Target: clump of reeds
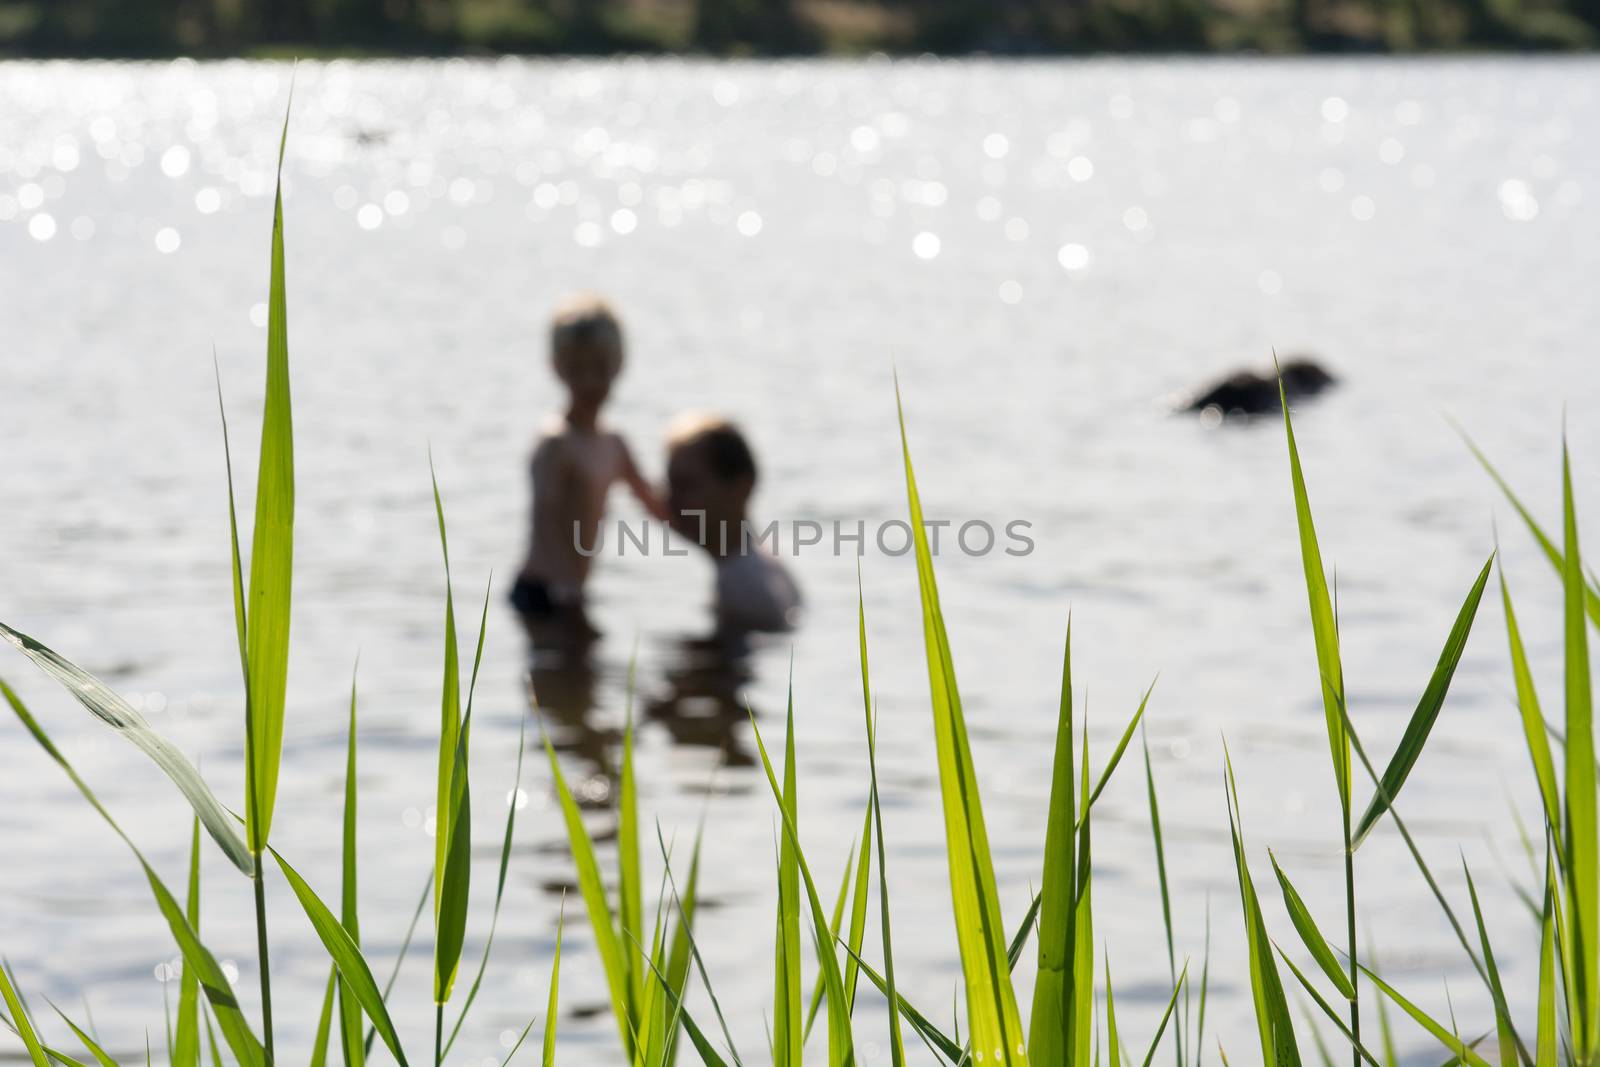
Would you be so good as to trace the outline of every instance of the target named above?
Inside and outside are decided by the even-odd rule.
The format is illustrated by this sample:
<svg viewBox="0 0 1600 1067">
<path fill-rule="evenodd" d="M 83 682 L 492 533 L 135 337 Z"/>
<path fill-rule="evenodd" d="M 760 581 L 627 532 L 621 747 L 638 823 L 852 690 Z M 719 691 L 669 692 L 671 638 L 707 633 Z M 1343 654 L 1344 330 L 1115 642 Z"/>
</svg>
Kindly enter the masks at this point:
<svg viewBox="0 0 1600 1067">
<path fill-rule="evenodd" d="M 1323 1031 L 1335 1032 L 1356 1067 L 1396 1065 L 1388 1003 L 1443 1045 L 1454 1063 L 1586 1067 L 1600 1060 L 1600 852 L 1587 625 L 1600 626 L 1600 591 L 1581 565 L 1569 460 L 1563 453 L 1562 543 L 1553 541 L 1474 447 L 1563 580 L 1564 729 L 1554 732 L 1544 720 L 1503 569 L 1499 577 L 1517 705 L 1539 788 L 1544 881 L 1530 893 L 1529 949 L 1539 957 L 1536 1018 L 1513 1020 L 1470 870 L 1464 870 L 1471 925 L 1441 887 L 1395 805 L 1439 719 L 1496 557 L 1476 574 L 1400 742 L 1380 773 L 1360 741 L 1346 698 L 1336 597 L 1326 577 L 1287 402 L 1283 405 L 1287 451 L 1344 859 L 1345 922 L 1329 937 L 1274 856 L 1270 862 L 1288 921 L 1312 965 L 1302 966 L 1274 939 L 1251 871 L 1231 759 L 1223 767 L 1222 790 L 1241 905 L 1249 987 L 1263 1065 L 1300 1065 L 1300 1034 L 1309 1032 L 1323 1062 L 1333 1062 Z M 751 723 L 780 821 L 769 1054 L 776 1067 L 802 1065 L 819 1014 L 829 1067 L 857 1062 L 854 1010 L 862 975 L 886 998 L 891 1063 L 905 1065 L 907 1029 L 938 1063 L 1091 1067 L 1130 1060 L 1117 1024 L 1111 963 L 1094 938 L 1093 808 L 1125 754 L 1152 696 L 1148 689 L 1097 774 L 1074 706 L 1069 620 L 1039 892 L 1015 927 L 1002 916 L 964 712 L 902 417 L 901 434 L 935 737 L 953 916 L 964 982 L 966 1027 L 938 1025 L 897 990 L 883 819 L 876 770 L 877 735 L 863 610 L 858 612 L 867 792 L 859 850 L 850 856 L 832 910 L 826 908 L 803 845 L 791 708 L 780 762 Z M 281 193 L 274 201 L 264 421 L 247 582 L 227 464 L 234 612 L 244 686 L 245 815 L 236 818 L 188 761 L 111 688 L 36 640 L 0 623 L 0 635 L 166 772 L 194 810 L 185 899 L 173 893 L 11 688 L 0 680 L 0 693 L 29 732 L 133 853 L 184 962 L 169 1060 L 178 1067 L 225 1062 L 268 1067 L 276 1063 L 264 895 L 273 866 L 302 908 L 330 963 L 311 1063 L 320 1067 L 335 1053 L 350 1067 L 386 1051 L 402 1067 L 409 1062 L 392 1019 L 389 996 L 412 939 L 409 932 L 382 986 L 361 948 L 356 851 L 358 694 L 351 681 L 338 913 L 269 842 L 282 744 L 293 562 L 294 470 Z M 622 744 L 614 895 L 551 746 L 545 743 L 584 907 L 606 981 L 623 1059 L 632 1067 L 671 1067 L 684 1039 L 704 1065 L 743 1064 L 695 941 L 692 927 L 700 875 L 698 834 L 681 882 L 665 834 L 655 834 L 665 871 L 647 930 L 630 710 Z M 471 893 L 471 793 L 467 758 L 489 596 L 486 592 L 464 700 L 443 499 L 433 484 L 446 583 L 434 857 L 410 929 L 432 903 L 434 1064 L 439 1067 L 463 1028 L 487 970 L 511 852 L 516 804 L 507 806 L 488 934 L 470 984 L 446 1027 L 460 972 Z M 1394 825 L 1492 1001 L 1494 1018 L 1465 1027 L 1433 1018 L 1380 976 L 1357 955 L 1357 850 L 1386 819 Z M 248 1020 L 201 934 L 201 828 L 252 884 L 258 937 L 261 1018 Z M 1146 789 L 1171 988 L 1165 1009 L 1139 1060 L 1149 1067 L 1170 1031 L 1177 1067 L 1203 1064 L 1211 930 L 1208 915 L 1199 970 L 1177 952 L 1156 782 L 1145 748 Z M 61 1045 L 78 1046 L 99 1065 L 116 1063 L 91 1033 L 57 1010 L 69 1039 L 50 1038 L 8 969 L 0 965 L 0 1021 L 18 1036 L 33 1067 L 81 1063 Z M 542 1063 L 554 1063 L 560 956 L 559 926 L 542 1038 Z M 1012 979 L 1032 940 L 1036 978 L 1025 1018 Z M 1297 1032 L 1288 991 L 1297 988 L 1324 1019 Z M 862 942 L 875 888 L 882 942 L 873 964 Z M 1363 988 L 1377 998 L 1380 1050 L 1363 1029 Z M 1373 786 L 1357 819 L 1355 763 Z M 698 978 L 705 1005 L 690 1011 L 691 975 Z M 536 1021 L 531 1020 L 505 1062 L 514 1058 Z"/>
</svg>

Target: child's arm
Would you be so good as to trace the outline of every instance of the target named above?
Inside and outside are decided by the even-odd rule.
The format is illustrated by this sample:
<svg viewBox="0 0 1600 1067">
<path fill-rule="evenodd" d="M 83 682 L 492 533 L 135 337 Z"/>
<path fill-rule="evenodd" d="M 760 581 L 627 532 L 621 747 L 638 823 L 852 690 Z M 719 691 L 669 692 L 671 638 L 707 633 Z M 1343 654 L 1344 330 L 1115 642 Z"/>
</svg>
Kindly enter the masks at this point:
<svg viewBox="0 0 1600 1067">
<path fill-rule="evenodd" d="M 664 503 L 654 487 L 647 481 L 639 470 L 626 444 L 619 439 L 623 458 L 623 479 L 631 491 L 650 516 L 659 521 L 666 521 L 668 516 Z"/>
</svg>

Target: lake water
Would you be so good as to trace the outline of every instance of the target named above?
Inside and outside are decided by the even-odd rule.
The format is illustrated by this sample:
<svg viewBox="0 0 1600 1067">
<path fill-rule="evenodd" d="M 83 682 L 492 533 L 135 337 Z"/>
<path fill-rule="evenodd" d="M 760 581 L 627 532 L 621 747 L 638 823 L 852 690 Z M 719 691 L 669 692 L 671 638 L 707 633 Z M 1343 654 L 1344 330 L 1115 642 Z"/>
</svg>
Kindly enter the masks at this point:
<svg viewBox="0 0 1600 1067">
<path fill-rule="evenodd" d="M 1030 524 L 1030 555 L 942 553 L 940 576 L 1009 927 L 1039 883 L 1062 636 L 1072 610 L 1080 711 L 1086 694 L 1097 766 L 1154 675 L 1148 735 L 1162 801 L 1180 953 L 1200 959 L 1208 898 L 1212 923 L 1210 1032 L 1243 1062 L 1255 1043 L 1221 783 L 1224 738 L 1238 769 L 1246 830 L 1264 894 L 1270 845 L 1330 930 L 1341 929 L 1341 854 L 1281 429 L 1167 417 L 1160 398 L 1279 352 L 1316 351 L 1344 381 L 1297 423 L 1325 554 L 1337 566 L 1351 708 L 1373 750 L 1392 748 L 1499 524 L 1524 627 L 1550 702 L 1559 683 L 1559 599 L 1550 573 L 1443 416 L 1456 416 L 1546 516 L 1554 514 L 1564 407 L 1590 530 L 1597 528 L 1600 226 L 1600 89 L 1592 59 L 1323 61 L 421 62 L 299 65 L 286 171 L 288 271 L 299 495 L 290 703 L 275 842 L 330 900 L 336 899 L 344 718 L 351 665 L 360 658 L 362 934 L 385 974 L 428 870 L 444 587 L 428 486 L 430 446 L 444 490 L 463 620 L 490 576 L 505 590 L 525 543 L 525 453 L 540 416 L 560 402 L 543 350 L 546 317 L 563 292 L 600 289 L 624 315 L 631 349 L 610 413 L 653 478 L 668 423 L 682 408 L 720 409 L 747 427 L 762 465 L 757 518 L 874 525 L 905 515 L 891 372 L 897 369 L 929 516 Z M 261 392 L 272 168 L 291 72 L 282 64 L 0 64 L 0 403 L 0 616 L 107 678 L 200 763 L 225 799 L 241 794 L 241 699 L 229 601 L 224 481 L 211 358 L 216 347 L 247 497 Z M 745 1058 L 761 1059 L 770 1007 L 775 818 L 746 724 L 699 696 L 680 645 L 708 625 L 709 563 L 633 553 L 597 563 L 592 596 L 606 637 L 587 676 L 544 679 L 569 775 L 604 800 L 633 648 L 638 650 L 640 804 L 679 850 L 706 821 L 700 944 Z M 10 717 L 0 724 L 0 940 L 28 991 L 70 1006 L 86 996 L 109 1046 L 132 1057 L 162 1026 L 158 965 L 174 953 L 132 859 Z M 1508 803 L 1536 823 L 1496 602 L 1487 598 L 1439 727 L 1400 804 L 1455 902 L 1466 907 L 1457 843 L 1473 864 L 1514 998 L 1530 1011 L 1535 938 L 1503 871 L 1528 881 Z M 946 1023 L 957 974 L 913 566 L 869 543 L 862 572 L 880 714 L 880 761 L 901 990 Z M 855 632 L 857 558 L 825 542 L 791 560 L 810 607 L 800 632 L 757 652 L 743 694 L 777 743 L 792 654 L 804 839 L 829 896 L 864 810 L 865 760 Z M 543 1003 L 557 912 L 573 873 L 543 757 L 531 747 L 497 949 L 477 1011 L 451 1062 L 490 1064 Z M 1167 974 L 1141 767 L 1131 758 L 1097 807 L 1095 902 L 1129 1044 L 1142 1048 L 1164 1000 Z M 1478 1033 L 1488 1003 L 1391 828 L 1359 852 L 1363 922 L 1394 982 L 1440 1013 L 1447 981 L 1465 1029 Z M 185 808 L 165 778 L 11 654 L 0 665 L 131 834 L 176 886 L 187 842 Z M 478 910 L 466 951 L 480 947 L 519 729 L 529 725 L 524 637 L 495 594 L 474 729 Z M 327 965 L 285 887 L 271 887 L 275 1009 L 288 1058 L 308 1047 Z M 569 898 L 560 1038 L 567 1063 L 618 1062 L 600 962 Z M 205 928 L 254 1018 L 256 981 L 248 887 L 210 850 Z M 425 933 L 395 995 L 409 1048 L 425 1049 L 431 1024 Z M 862 994 L 860 1035 L 867 1063 L 888 1062 L 880 999 Z M 1400 1032 L 1420 1063 L 1438 1057 L 1421 1032 Z M 1267 900 L 1271 929 L 1293 940 L 1279 903 Z"/>
</svg>

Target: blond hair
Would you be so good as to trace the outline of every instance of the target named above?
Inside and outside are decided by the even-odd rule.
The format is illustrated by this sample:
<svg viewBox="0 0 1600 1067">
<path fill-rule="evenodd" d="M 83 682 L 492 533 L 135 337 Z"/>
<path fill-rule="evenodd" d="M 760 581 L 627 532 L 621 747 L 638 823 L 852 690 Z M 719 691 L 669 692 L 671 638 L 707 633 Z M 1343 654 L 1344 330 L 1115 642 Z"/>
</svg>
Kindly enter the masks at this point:
<svg viewBox="0 0 1600 1067">
<path fill-rule="evenodd" d="M 605 367 L 612 377 L 621 371 L 624 350 L 622 329 L 619 320 L 610 306 L 603 298 L 592 294 L 581 294 L 564 299 L 552 316 L 550 331 L 551 358 L 558 376 L 566 377 L 578 361 L 603 360 Z"/>
</svg>

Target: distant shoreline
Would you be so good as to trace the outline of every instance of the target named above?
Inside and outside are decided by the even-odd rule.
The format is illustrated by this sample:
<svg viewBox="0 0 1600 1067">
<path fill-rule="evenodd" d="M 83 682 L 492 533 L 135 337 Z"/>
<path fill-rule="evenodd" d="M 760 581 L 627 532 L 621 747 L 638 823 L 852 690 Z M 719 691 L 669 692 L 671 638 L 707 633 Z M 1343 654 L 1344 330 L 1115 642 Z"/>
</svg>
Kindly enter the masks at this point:
<svg viewBox="0 0 1600 1067">
<path fill-rule="evenodd" d="M 923 59 L 1029 62 L 1054 60 L 1133 59 L 1254 59 L 1266 60 L 1391 58 L 1396 59 L 1555 58 L 1586 59 L 1600 55 L 1600 47 L 1467 46 L 1401 50 L 1378 47 L 1356 47 L 1305 49 L 1132 47 L 1112 49 L 1010 51 L 980 50 L 943 52 L 874 50 L 870 52 L 830 51 L 772 53 L 681 51 L 645 48 L 585 51 L 492 50 L 477 48 L 389 49 L 275 45 L 224 51 L 179 49 L 163 50 L 37 50 L 0 48 L 0 62 L 163 62 L 185 59 L 198 62 L 257 61 L 320 61 L 463 60 L 491 61 L 510 59 L 562 61 L 577 60 L 677 59 L 689 62 L 874 61 L 902 62 Z"/>
<path fill-rule="evenodd" d="M 711 59 L 891 56 L 1034 58 L 1096 56 L 1401 55 L 1590 52 L 1600 46 L 1600 0 L 1080 0 L 1054 4 L 1033 0 L 141 0 L 0 0 L 0 59 L 383 58 L 685 56 Z"/>
</svg>

